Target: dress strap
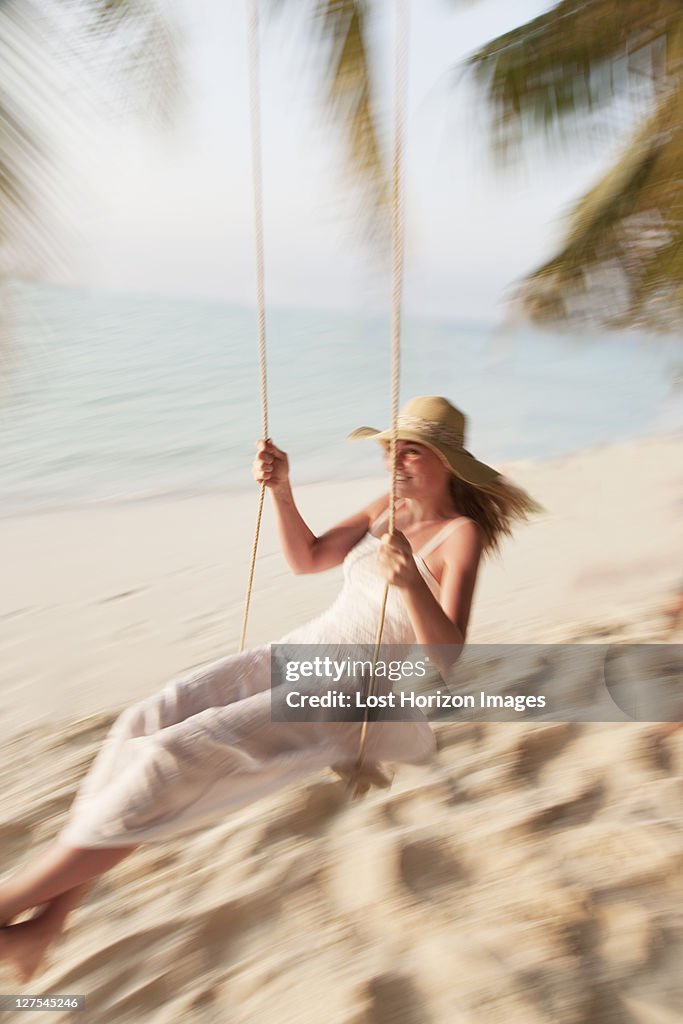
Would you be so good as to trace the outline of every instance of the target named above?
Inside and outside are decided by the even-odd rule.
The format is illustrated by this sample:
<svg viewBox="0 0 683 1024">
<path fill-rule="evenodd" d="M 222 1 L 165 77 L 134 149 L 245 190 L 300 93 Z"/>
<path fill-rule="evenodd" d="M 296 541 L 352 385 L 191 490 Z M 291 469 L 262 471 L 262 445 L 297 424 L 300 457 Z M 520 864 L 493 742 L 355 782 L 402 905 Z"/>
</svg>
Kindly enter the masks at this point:
<svg viewBox="0 0 683 1024">
<path fill-rule="evenodd" d="M 424 560 L 431 553 L 456 529 L 461 525 L 468 520 L 466 516 L 461 516 L 447 522 L 442 529 L 438 530 L 434 536 L 417 552 L 417 556 Z"/>
</svg>

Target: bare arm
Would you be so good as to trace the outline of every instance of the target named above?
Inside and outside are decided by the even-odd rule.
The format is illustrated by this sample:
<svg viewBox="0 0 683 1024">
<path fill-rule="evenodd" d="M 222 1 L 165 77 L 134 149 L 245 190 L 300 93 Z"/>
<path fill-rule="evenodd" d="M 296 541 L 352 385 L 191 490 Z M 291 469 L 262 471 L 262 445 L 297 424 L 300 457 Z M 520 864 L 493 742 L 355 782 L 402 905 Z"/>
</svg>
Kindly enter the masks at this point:
<svg viewBox="0 0 683 1024">
<path fill-rule="evenodd" d="M 366 533 L 371 523 L 386 504 L 386 497 L 378 499 L 354 515 L 342 521 L 318 537 L 311 531 L 297 508 L 290 483 L 287 455 L 269 441 L 260 442 L 254 466 L 254 476 L 257 482 L 265 482 L 271 493 L 276 516 L 277 528 L 283 552 L 292 571 L 297 574 L 316 573 L 340 564 L 351 549 Z"/>
<path fill-rule="evenodd" d="M 442 650 L 444 645 L 461 646 L 465 641 L 478 569 L 483 546 L 478 527 L 471 521 L 457 531 L 444 545 L 444 564 L 438 601 L 435 597 L 417 568 L 408 542 L 402 534 L 394 533 L 392 538 L 384 538 L 379 561 L 389 582 L 400 587 L 418 642 L 426 646 L 430 656 L 441 671 L 447 671 L 457 658 L 458 652 Z"/>
<path fill-rule="evenodd" d="M 404 597 L 419 643 L 463 644 L 465 641 L 482 548 L 481 538 L 477 525 L 471 520 L 459 529 L 444 545 L 444 565 L 441 578 L 438 603 L 419 571 L 414 587 L 407 588 Z"/>
</svg>

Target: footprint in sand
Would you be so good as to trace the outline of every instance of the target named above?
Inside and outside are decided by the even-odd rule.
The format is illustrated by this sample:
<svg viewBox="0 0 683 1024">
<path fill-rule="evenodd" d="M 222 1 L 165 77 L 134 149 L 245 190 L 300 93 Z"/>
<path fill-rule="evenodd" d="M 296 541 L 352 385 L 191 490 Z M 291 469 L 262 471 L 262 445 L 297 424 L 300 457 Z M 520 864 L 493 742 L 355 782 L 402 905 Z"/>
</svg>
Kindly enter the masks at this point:
<svg viewBox="0 0 683 1024">
<path fill-rule="evenodd" d="M 261 844 L 275 843 L 282 840 L 291 841 L 293 837 L 314 837 L 324 832 L 328 824 L 332 822 L 341 811 L 347 801 L 343 783 L 329 782 L 311 784 L 296 801 L 295 806 L 289 807 L 283 812 L 279 810 L 265 826 L 261 834 Z"/>
<path fill-rule="evenodd" d="M 402 883 L 420 900 L 429 900 L 438 896 L 442 890 L 451 890 L 455 887 L 466 882 L 466 872 L 447 842 L 439 837 L 414 839 L 404 842 L 399 852 L 399 870 Z"/>
<path fill-rule="evenodd" d="M 366 986 L 365 994 L 370 1003 L 366 1015 L 361 1018 L 362 1024 L 431 1024 L 432 1017 L 414 983 L 408 975 L 397 972 L 387 972 L 370 979 Z"/>
<path fill-rule="evenodd" d="M 547 763 L 559 755 L 571 741 L 577 737 L 581 728 L 576 722 L 560 722 L 546 726 L 532 727 L 524 733 L 516 744 L 513 751 L 515 760 L 513 772 L 518 777 L 528 780 L 534 778 Z"/>
<path fill-rule="evenodd" d="M 545 798 L 541 807 L 533 811 L 526 821 L 529 831 L 537 831 L 554 828 L 562 828 L 585 824 L 592 820 L 605 803 L 605 792 L 603 783 L 599 780 L 587 782 L 570 795 L 560 795 L 556 797 L 551 794 Z"/>
</svg>

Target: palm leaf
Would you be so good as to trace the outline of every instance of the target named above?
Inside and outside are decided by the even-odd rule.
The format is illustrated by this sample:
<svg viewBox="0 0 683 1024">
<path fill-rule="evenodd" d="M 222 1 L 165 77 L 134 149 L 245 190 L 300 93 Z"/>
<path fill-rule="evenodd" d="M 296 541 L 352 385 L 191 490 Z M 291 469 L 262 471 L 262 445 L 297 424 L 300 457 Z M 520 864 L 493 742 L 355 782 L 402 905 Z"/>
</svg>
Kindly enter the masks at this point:
<svg viewBox="0 0 683 1024">
<path fill-rule="evenodd" d="M 26 273 L 41 262 L 51 247 L 51 238 L 45 234 L 40 210 L 54 185 L 49 176 L 49 141 L 54 136 L 48 113 L 51 108 L 51 91 L 45 79 L 45 64 L 38 56 L 35 45 L 35 29 L 24 4 L 6 2 L 0 6 L 0 59 L 3 69 L 3 78 L 0 87 L 0 274 Z"/>
<path fill-rule="evenodd" d="M 4 0 L 0 5 L 0 62 L 4 70 L 0 91 L 0 276 L 32 276 L 40 269 L 59 265 L 62 255 L 61 239 L 69 205 L 60 170 L 62 133 L 78 131 L 84 112 L 126 100 L 129 108 L 167 114 L 178 81 L 175 39 L 153 0 L 79 0 L 66 4 L 50 0 Z"/>
<path fill-rule="evenodd" d="M 611 170 L 577 204 L 571 214 L 566 242 L 560 252 L 529 277 L 516 295 L 527 313 L 537 320 L 583 319 L 613 327 L 646 326 L 669 330 L 680 324 L 683 308 L 683 94 L 683 81 L 667 94 Z"/>
<path fill-rule="evenodd" d="M 359 201 L 363 231 L 369 237 L 379 234 L 384 241 L 388 226 L 388 202 L 389 190 L 385 156 L 383 152 L 381 124 L 375 101 L 371 59 L 369 54 L 367 20 L 368 0 L 312 0 L 312 52 L 320 59 L 324 111 L 334 124 L 336 136 L 342 140 L 345 157 L 343 165 L 348 177 L 351 192 Z M 271 8 L 281 11 L 292 5 L 294 12 L 302 9 L 300 0 L 269 0 Z"/>
<path fill-rule="evenodd" d="M 667 79 L 677 45 L 682 10 L 678 0 L 618 0 L 563 0 L 549 11 L 526 24 L 494 40 L 473 54 L 466 62 L 486 90 L 494 121 L 496 141 L 504 149 L 508 144 L 519 142 L 524 129 L 547 131 L 594 112 L 603 105 L 630 92 L 649 93 Z"/>
<path fill-rule="evenodd" d="M 582 323 L 612 327 L 645 326 L 668 329 L 679 326 L 683 315 L 683 176 L 680 171 L 683 154 L 683 9 L 675 0 L 563 0 L 550 11 L 481 48 L 467 62 L 485 86 L 494 117 L 494 140 L 505 153 L 512 142 L 519 144 L 529 130 L 548 134 L 593 113 L 601 104 L 638 94 L 647 100 L 645 119 L 615 165 L 579 202 L 570 215 L 566 239 L 559 253 L 527 278 L 516 292 L 514 305 L 536 321 Z"/>
<path fill-rule="evenodd" d="M 366 36 L 365 5 L 357 0 L 322 0 L 317 6 L 317 16 L 322 36 L 327 45 L 325 74 L 328 107 L 336 121 L 345 142 L 349 170 L 355 186 L 360 184 L 364 194 L 364 223 L 382 231 L 386 225 L 385 217 L 388 194 L 387 176 L 380 141 L 379 120 L 375 110 Z"/>
<path fill-rule="evenodd" d="M 175 108 L 180 83 L 179 64 L 179 37 L 167 15 L 155 0 L 80 0 L 75 4 L 79 28 L 79 54 L 90 78 L 98 76 L 109 92 L 117 90 L 119 99 L 123 99 L 140 113 L 166 119 Z"/>
</svg>

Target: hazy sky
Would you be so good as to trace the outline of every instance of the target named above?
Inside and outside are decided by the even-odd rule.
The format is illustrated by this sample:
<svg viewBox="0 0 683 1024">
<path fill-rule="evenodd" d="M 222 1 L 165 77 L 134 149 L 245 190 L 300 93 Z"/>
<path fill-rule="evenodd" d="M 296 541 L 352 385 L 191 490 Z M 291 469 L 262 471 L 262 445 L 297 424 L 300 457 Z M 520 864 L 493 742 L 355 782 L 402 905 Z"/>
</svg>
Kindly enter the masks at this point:
<svg viewBox="0 0 683 1024">
<path fill-rule="evenodd" d="M 253 302 L 254 273 L 244 7 L 242 0 L 176 0 L 185 43 L 186 100 L 174 127 L 165 134 L 122 119 L 117 126 L 94 125 L 86 150 L 75 154 L 80 168 L 79 203 L 74 222 L 80 237 L 71 280 L 100 287 Z M 551 6 L 538 0 L 462 2 L 455 0 L 412 0 L 406 204 L 407 226 L 406 307 L 410 312 L 466 319 L 494 319 L 507 286 L 550 253 L 561 230 L 561 214 L 605 163 L 605 153 L 583 146 L 583 153 L 540 161 L 537 154 L 503 175 L 491 166 L 486 145 L 484 107 L 468 84 L 455 81 L 458 59 L 486 40 Z M 268 300 L 276 305 L 379 309 L 388 302 L 388 282 L 380 260 L 359 243 L 354 202 L 345 184 L 342 149 L 331 125 L 325 120 L 313 51 L 306 45 L 307 23 L 290 0 L 283 17 L 263 23 L 263 120 Z M 381 102 L 390 101 L 391 2 L 376 4 L 377 63 L 388 83 Z"/>
</svg>

